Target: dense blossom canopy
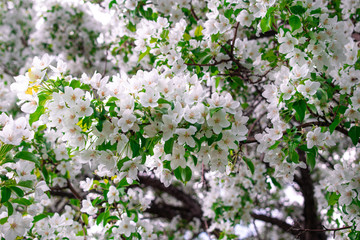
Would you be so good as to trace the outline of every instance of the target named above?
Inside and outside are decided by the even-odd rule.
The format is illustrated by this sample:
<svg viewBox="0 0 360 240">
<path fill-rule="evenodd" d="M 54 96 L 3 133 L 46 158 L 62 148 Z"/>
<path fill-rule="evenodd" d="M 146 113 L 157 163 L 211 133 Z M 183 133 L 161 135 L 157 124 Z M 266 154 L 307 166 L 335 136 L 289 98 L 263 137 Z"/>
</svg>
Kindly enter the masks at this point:
<svg viewBox="0 0 360 240">
<path fill-rule="evenodd" d="M 8 240 L 25 239 L 240 239 L 360 239 L 360 166 L 359 162 L 360 122 L 360 0 L 280 0 L 102 0 L 92 1 L 0 0 L 0 238 Z"/>
</svg>

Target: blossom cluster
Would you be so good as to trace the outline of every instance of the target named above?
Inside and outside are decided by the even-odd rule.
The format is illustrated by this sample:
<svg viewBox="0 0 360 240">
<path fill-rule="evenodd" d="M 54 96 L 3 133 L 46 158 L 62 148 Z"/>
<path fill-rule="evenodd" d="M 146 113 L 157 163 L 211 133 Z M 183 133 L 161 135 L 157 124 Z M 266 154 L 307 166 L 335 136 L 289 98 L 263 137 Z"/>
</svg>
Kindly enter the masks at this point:
<svg viewBox="0 0 360 240">
<path fill-rule="evenodd" d="M 325 210 L 314 209 L 316 219 L 326 219 L 332 229 L 351 229 L 349 234 L 336 231 L 338 239 L 360 237 L 358 160 L 350 161 L 340 157 L 354 145 L 352 152 L 358 153 L 360 134 L 360 47 L 357 38 L 360 31 L 359 1 L 156 0 L 152 1 L 104 1 L 97 6 L 52 1 L 39 11 L 42 19 L 35 30 L 29 30 L 22 42 L 17 40 L 13 46 L 22 53 L 16 70 L 11 74 L 5 72 L 4 83 L 0 82 L 0 237 L 16 239 L 16 236 L 42 239 L 196 238 L 192 235 L 203 231 L 214 238 L 237 239 L 235 229 L 239 223 L 252 224 L 251 219 L 265 212 L 294 222 L 291 229 L 301 229 L 301 222 L 309 221 L 300 204 L 288 204 L 286 189 L 292 187 L 302 193 L 305 203 L 315 188 L 316 203 Z M 0 44 L 0 51 L 8 65 L 13 32 L 21 40 L 21 31 L 9 31 L 18 27 L 9 17 L 18 7 L 12 6 L 2 18 L 8 27 L 0 26 L 8 36 L 9 46 Z M 107 26 L 90 16 L 94 8 L 112 17 Z M 31 61 L 25 45 L 32 44 L 38 53 Z M 147 220 L 151 213 L 170 220 Z M 291 230 L 273 238 L 290 238 Z M 318 235 L 321 224 L 312 224 Z M 16 94 L 18 111 L 11 100 Z M 27 72 L 18 70 L 26 64 Z M 7 75 L 19 75 L 10 80 Z"/>
</svg>

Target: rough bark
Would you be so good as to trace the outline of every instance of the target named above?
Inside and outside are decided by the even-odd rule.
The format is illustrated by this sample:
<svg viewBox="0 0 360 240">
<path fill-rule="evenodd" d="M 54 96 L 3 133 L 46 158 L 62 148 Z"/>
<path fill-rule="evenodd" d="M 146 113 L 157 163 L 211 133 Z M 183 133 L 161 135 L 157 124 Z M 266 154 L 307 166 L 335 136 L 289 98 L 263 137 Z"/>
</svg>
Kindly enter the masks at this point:
<svg viewBox="0 0 360 240">
<path fill-rule="evenodd" d="M 303 228 L 306 229 L 322 229 L 322 224 L 317 211 L 317 207 L 314 195 L 314 185 L 311 177 L 309 168 L 304 169 L 300 167 L 300 173 L 301 177 L 296 177 L 295 180 L 298 184 L 304 198 L 304 202 L 303 215 L 304 219 Z M 304 231 L 298 235 L 301 240 L 326 240 L 327 238 L 325 232 Z M 299 160 L 305 162 L 306 162 L 306 157 L 304 151 L 299 150 Z"/>
</svg>

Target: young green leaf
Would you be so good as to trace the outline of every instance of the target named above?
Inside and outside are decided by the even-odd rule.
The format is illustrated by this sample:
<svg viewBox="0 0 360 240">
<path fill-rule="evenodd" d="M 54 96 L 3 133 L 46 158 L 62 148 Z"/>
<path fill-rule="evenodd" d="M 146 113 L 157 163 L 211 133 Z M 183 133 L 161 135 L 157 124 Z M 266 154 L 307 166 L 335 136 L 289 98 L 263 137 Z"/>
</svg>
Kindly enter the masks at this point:
<svg viewBox="0 0 360 240">
<path fill-rule="evenodd" d="M 349 130 L 348 134 L 352 141 L 355 146 L 358 144 L 360 136 L 360 127 L 358 126 L 354 126 Z"/>
<path fill-rule="evenodd" d="M 295 5 L 295 6 L 290 7 L 290 11 L 294 14 L 301 15 L 305 13 L 306 12 L 306 8 L 303 7 L 299 5 Z"/>
<path fill-rule="evenodd" d="M 30 152 L 24 151 L 20 151 L 22 152 L 18 152 L 14 157 L 15 158 L 21 159 L 29 161 L 34 162 L 37 167 L 41 166 L 40 165 L 40 163 L 38 159 L 35 154 L 34 154 Z"/>
<path fill-rule="evenodd" d="M 164 148 L 164 152 L 167 154 L 171 154 L 172 152 L 173 146 L 175 139 L 173 138 L 168 139 L 170 140 L 165 141 Z"/>
<path fill-rule="evenodd" d="M 10 188 L 6 187 L 2 187 L 1 190 L 1 198 L 0 203 L 4 203 L 8 201 L 11 195 L 11 191 Z"/>
<path fill-rule="evenodd" d="M 249 170 L 250 170 L 252 174 L 254 174 L 255 168 L 254 164 L 252 163 L 251 159 L 248 158 L 244 156 L 243 159 L 249 168 Z"/>
<path fill-rule="evenodd" d="M 296 119 L 300 122 L 302 122 L 303 121 L 305 117 L 306 107 L 307 107 L 306 102 L 305 100 L 300 100 L 296 101 L 293 105 L 294 110 L 295 108 L 296 114 Z"/>
<path fill-rule="evenodd" d="M 301 23 L 300 18 L 294 15 L 292 15 L 291 17 L 290 15 L 289 22 L 289 23 L 292 29 L 292 31 L 294 31 L 300 28 L 301 27 Z"/>
</svg>

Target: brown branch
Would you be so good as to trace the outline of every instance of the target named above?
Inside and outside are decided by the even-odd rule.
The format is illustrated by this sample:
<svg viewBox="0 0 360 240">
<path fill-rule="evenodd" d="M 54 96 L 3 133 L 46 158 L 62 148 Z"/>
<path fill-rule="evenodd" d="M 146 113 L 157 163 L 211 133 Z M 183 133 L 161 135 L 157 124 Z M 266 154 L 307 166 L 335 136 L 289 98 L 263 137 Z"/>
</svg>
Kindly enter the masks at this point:
<svg viewBox="0 0 360 240">
<path fill-rule="evenodd" d="M 300 168 L 301 177 L 296 177 L 294 180 L 299 184 L 304 200 L 303 216 L 304 218 L 304 229 L 318 229 L 322 227 L 321 221 L 318 215 L 316 201 L 314 195 L 315 195 L 313 182 L 311 178 L 310 171 L 308 168 L 304 169 Z M 304 231 L 303 233 L 299 233 L 300 238 L 304 240 L 309 240 L 313 239 L 326 240 L 326 235 L 322 232 L 318 232 Z M 298 150 L 299 157 L 299 161 L 305 162 L 306 164 L 306 159 L 305 152 L 301 150 Z"/>
<path fill-rule="evenodd" d="M 249 36 L 249 40 L 253 40 L 261 38 L 272 37 L 276 35 L 277 33 L 277 31 L 272 30 L 264 33 L 262 33 L 258 36 L 254 35 L 250 37 Z"/>
<path fill-rule="evenodd" d="M 269 223 L 273 225 L 278 227 L 284 231 L 289 233 L 295 236 L 300 236 L 301 234 L 308 233 L 322 233 L 330 231 L 336 231 L 348 229 L 352 228 L 352 226 L 346 226 L 338 228 L 327 228 L 323 226 L 321 227 L 323 228 L 314 228 L 316 229 L 308 228 L 299 228 L 287 223 L 283 220 L 265 215 L 263 214 L 257 214 L 253 212 L 251 215 L 254 219 Z M 315 238 L 308 238 L 311 239 L 321 239 L 323 238 L 319 238 L 313 237 Z"/>
<path fill-rule="evenodd" d="M 222 63 L 231 61 L 231 59 L 222 59 L 224 60 L 216 61 L 215 62 L 215 63 L 200 64 L 198 63 L 185 63 L 185 65 L 190 66 L 214 66 L 218 65 Z"/>
<path fill-rule="evenodd" d="M 284 221 L 280 219 L 276 218 L 261 214 L 257 214 L 253 212 L 251 215 L 254 219 L 263 221 L 271 224 L 278 227 L 284 231 L 287 232 L 292 233 L 290 234 L 295 235 L 299 234 L 299 230 L 295 230 L 293 226 Z"/>
<path fill-rule="evenodd" d="M 234 34 L 231 44 L 231 53 L 235 52 L 234 51 L 234 46 L 237 35 L 238 28 L 239 26 L 239 22 L 237 22 L 234 32 Z"/>
<path fill-rule="evenodd" d="M 194 17 L 196 21 L 199 21 L 199 18 L 196 14 L 193 7 L 192 3 L 190 1 L 190 8 L 192 16 Z"/>
<path fill-rule="evenodd" d="M 81 196 L 72 185 L 69 179 L 67 179 L 67 185 L 70 190 L 75 197 L 79 200 L 82 200 L 82 197 Z"/>
<path fill-rule="evenodd" d="M 201 221 L 203 214 L 201 207 L 201 206 L 196 199 L 195 199 L 190 195 L 172 185 L 168 186 L 170 187 L 165 187 L 163 183 L 161 183 L 159 179 L 152 177 L 144 175 L 140 175 L 138 176 L 140 184 L 145 186 L 154 188 L 167 193 L 183 203 L 184 207 L 188 210 L 188 217 L 185 219 L 189 220 L 193 219 L 195 217 L 200 219 Z"/>
<path fill-rule="evenodd" d="M 51 189 L 50 191 L 50 195 L 55 196 L 63 197 L 72 198 L 76 198 L 76 197 L 73 193 L 69 192 L 61 191 L 62 190 Z"/>
</svg>

